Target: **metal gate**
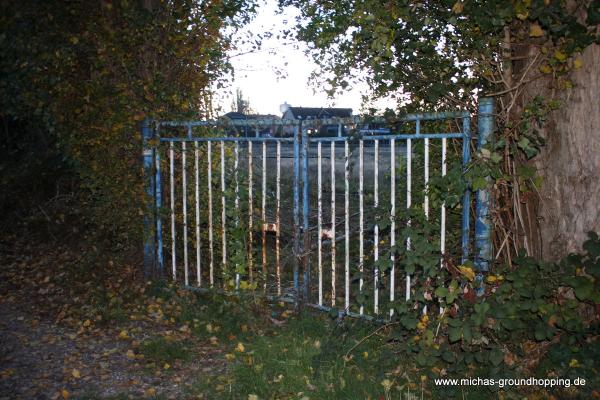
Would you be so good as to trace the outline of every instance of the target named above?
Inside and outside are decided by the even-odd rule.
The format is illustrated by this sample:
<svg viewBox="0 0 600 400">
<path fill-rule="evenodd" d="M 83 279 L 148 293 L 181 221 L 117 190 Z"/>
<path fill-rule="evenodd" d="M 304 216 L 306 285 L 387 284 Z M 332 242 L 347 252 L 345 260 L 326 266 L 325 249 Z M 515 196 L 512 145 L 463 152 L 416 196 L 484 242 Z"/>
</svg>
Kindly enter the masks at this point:
<svg viewBox="0 0 600 400">
<path fill-rule="evenodd" d="M 415 245 L 424 240 L 436 246 L 438 265 L 443 268 L 446 258 L 473 259 L 478 271 L 485 271 L 491 259 L 488 193 L 480 190 L 476 197 L 475 230 L 471 229 L 471 191 L 466 187 L 455 207 L 447 207 L 447 198 L 432 198 L 431 184 L 444 185 L 450 167 L 464 171 L 470 160 L 471 118 L 467 111 L 407 115 L 392 122 L 383 119 L 277 120 L 209 121 L 144 121 L 142 128 L 147 201 L 145 220 L 144 264 L 146 274 L 168 275 L 188 288 L 238 292 L 246 290 L 347 315 L 368 317 L 394 313 L 394 303 L 411 299 L 415 283 L 402 261 L 413 254 Z M 491 99 L 480 99 L 478 121 L 478 148 L 484 145 L 493 129 L 493 104 Z M 430 227 L 425 239 L 416 229 L 418 221 Z M 325 136 L 332 126 L 337 127 L 338 136 Z"/>
</svg>

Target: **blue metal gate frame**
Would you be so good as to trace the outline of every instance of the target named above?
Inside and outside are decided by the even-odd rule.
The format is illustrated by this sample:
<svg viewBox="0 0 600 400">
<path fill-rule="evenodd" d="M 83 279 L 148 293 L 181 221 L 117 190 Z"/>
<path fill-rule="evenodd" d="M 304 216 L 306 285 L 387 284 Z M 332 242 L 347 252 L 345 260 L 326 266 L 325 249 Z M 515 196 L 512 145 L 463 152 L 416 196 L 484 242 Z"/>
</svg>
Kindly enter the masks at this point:
<svg viewBox="0 0 600 400">
<path fill-rule="evenodd" d="M 144 274 L 148 277 L 165 275 L 163 252 L 162 221 L 160 211 L 162 204 L 162 187 L 160 165 L 160 153 L 156 147 L 161 143 L 169 143 L 182 142 L 182 147 L 187 142 L 195 143 L 196 149 L 199 142 L 209 143 L 216 142 L 223 146 L 225 142 L 242 143 L 293 142 L 293 253 L 293 286 L 296 298 L 304 303 L 310 304 L 310 259 L 307 252 L 310 248 L 309 219 L 310 206 L 309 199 L 308 149 L 310 143 L 319 143 L 319 155 L 321 147 L 320 143 L 330 143 L 333 150 L 336 142 L 348 143 L 348 138 L 342 137 L 317 138 L 308 136 L 308 130 L 314 123 L 327 124 L 358 123 L 360 118 L 341 119 L 314 121 L 285 121 L 275 120 L 253 121 L 234 121 L 231 125 L 256 128 L 263 126 L 290 125 L 294 127 L 293 137 L 274 138 L 270 137 L 192 137 L 192 128 L 198 126 L 214 126 L 216 121 L 153 121 L 147 118 L 141 125 L 145 195 L 144 230 Z M 416 140 L 462 138 L 462 162 L 464 171 L 470 161 L 471 123 L 470 113 L 464 111 L 452 112 L 426 113 L 405 115 L 400 121 L 416 121 L 416 132 L 412 134 L 398 134 L 380 135 L 364 137 L 361 141 L 373 141 L 377 147 L 379 141 Z M 491 222 L 490 217 L 490 188 L 476 191 L 474 242 L 474 262 L 480 281 L 492 262 Z M 480 98 L 478 106 L 478 138 L 476 148 L 479 150 L 493 139 L 494 121 L 494 103 L 492 98 Z M 451 119 L 462 119 L 462 133 L 443 133 L 421 134 L 419 130 L 420 121 Z M 470 226 L 471 190 L 466 190 L 463 195 L 462 204 L 462 263 L 470 259 Z M 188 137 L 167 138 L 160 135 L 160 128 L 169 127 L 187 127 Z M 303 277 L 302 288 L 300 288 L 300 265 L 302 265 Z M 320 304 L 312 304 L 324 309 L 331 309 Z"/>
</svg>

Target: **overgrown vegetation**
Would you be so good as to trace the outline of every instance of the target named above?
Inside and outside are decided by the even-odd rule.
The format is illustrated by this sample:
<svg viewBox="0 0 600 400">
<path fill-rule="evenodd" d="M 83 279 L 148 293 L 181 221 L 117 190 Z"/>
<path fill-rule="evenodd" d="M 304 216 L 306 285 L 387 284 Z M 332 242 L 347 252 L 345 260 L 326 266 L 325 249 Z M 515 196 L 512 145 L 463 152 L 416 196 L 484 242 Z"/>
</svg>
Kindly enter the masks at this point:
<svg viewBox="0 0 600 400">
<path fill-rule="evenodd" d="M 391 97 L 398 103 L 390 107 L 401 113 L 406 111 L 456 108 L 475 109 L 477 96 L 493 96 L 496 100 L 496 139 L 477 158 L 489 164 L 496 173 L 492 177 L 495 204 L 494 215 L 494 241 L 500 255 L 509 262 L 523 249 L 531 256 L 556 260 L 566 254 L 550 254 L 541 242 L 545 225 L 539 223 L 540 186 L 544 182 L 536 170 L 531 159 L 540 153 L 546 138 L 564 135 L 544 123 L 569 95 L 573 87 L 572 74 L 583 67 L 582 55 L 586 48 L 599 44 L 600 3 L 596 0 L 577 1 L 539 0 L 492 1 L 488 0 L 449 0 L 430 2 L 394 2 L 341 0 L 331 1 L 281 0 L 279 4 L 295 6 L 302 12 L 292 36 L 309 44 L 309 52 L 319 67 L 312 78 L 333 94 L 341 92 L 358 80 L 365 80 L 373 91 L 373 98 Z M 488 167 L 474 170 L 480 184 L 489 174 Z"/>
<path fill-rule="evenodd" d="M 53 182 L 55 177 L 22 181 L 24 171 L 34 172 L 35 163 L 27 162 L 14 150 L 36 141 L 23 152 L 32 151 L 37 163 L 54 155 L 56 166 L 48 162 L 44 165 L 52 170 L 68 169 L 67 179 L 74 180 L 79 208 L 98 236 L 109 238 L 127 248 L 139 245 L 142 236 L 140 215 L 143 211 L 143 185 L 139 160 L 141 139 L 138 124 L 145 116 L 174 118 L 189 115 L 211 116 L 210 86 L 217 83 L 229 69 L 225 54 L 230 45 L 230 34 L 251 18 L 255 5 L 253 1 L 198 1 L 187 0 L 162 2 L 150 1 L 59 2 L 7 1 L 0 6 L 0 46 L 3 56 L 0 62 L 0 95 L 5 138 L 11 140 L 2 147 L 8 157 L 2 156 L 4 180 L 20 179 L 33 193 L 32 182 Z M 19 192 L 2 190 L 2 195 L 15 196 Z M 2 199 L 4 208 L 14 200 Z M 14 174 L 16 164 L 22 173 Z"/>
<path fill-rule="evenodd" d="M 597 283 L 600 251 L 600 241 L 594 233 L 585 246 L 587 254 L 570 256 L 557 264 L 541 263 L 527 257 L 518 258 L 515 266 L 487 277 L 485 296 L 478 298 L 473 295 L 473 276 L 465 269 L 465 276 L 457 279 L 447 288 L 439 287 L 434 296 L 445 307 L 438 317 L 422 313 L 420 306 L 397 306 L 397 317 L 378 328 L 355 320 L 328 320 L 308 312 L 290 320 L 282 328 L 270 329 L 256 337 L 247 337 L 242 346 L 232 347 L 226 357 L 236 361 L 228 376 L 210 379 L 198 384 L 195 390 L 208 391 L 221 398 L 239 398 L 250 394 L 262 398 L 408 398 L 435 398 L 460 397 L 474 399 L 498 396 L 505 398 L 520 398 L 531 395 L 535 398 L 589 398 L 600 383 L 596 377 L 600 347 L 598 341 L 598 318 L 595 311 L 600 295 L 600 289 Z M 435 379 L 474 377 L 496 378 L 550 377 L 586 380 L 586 386 L 555 387 L 441 386 L 434 385 Z"/>
</svg>

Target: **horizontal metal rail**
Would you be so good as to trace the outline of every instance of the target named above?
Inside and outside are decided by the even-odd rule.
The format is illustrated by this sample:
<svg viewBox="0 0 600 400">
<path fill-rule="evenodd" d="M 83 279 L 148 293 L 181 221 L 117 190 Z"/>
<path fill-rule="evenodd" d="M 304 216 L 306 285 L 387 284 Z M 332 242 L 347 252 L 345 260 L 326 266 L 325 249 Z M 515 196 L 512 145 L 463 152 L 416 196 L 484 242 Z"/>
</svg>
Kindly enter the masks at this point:
<svg viewBox="0 0 600 400">
<path fill-rule="evenodd" d="M 467 111 L 456 111 L 452 112 L 443 112 L 421 113 L 408 114 L 394 119 L 388 119 L 381 117 L 369 117 L 357 116 L 346 118 L 312 119 L 298 120 L 276 119 L 236 120 L 223 119 L 219 120 L 199 121 L 161 121 L 156 123 L 158 127 L 165 127 L 169 126 L 174 127 L 194 127 L 205 126 L 209 127 L 220 126 L 252 127 L 271 126 L 290 126 L 301 125 L 306 128 L 317 125 L 354 124 L 377 123 L 409 122 L 419 120 L 425 121 L 430 120 L 440 120 L 456 118 L 464 118 L 470 115 Z"/>
<path fill-rule="evenodd" d="M 466 134 L 460 133 L 429 133 L 421 134 L 394 134 L 371 136 L 355 137 L 309 137 L 309 142 L 342 142 L 347 141 L 351 143 L 361 140 L 368 141 L 383 141 L 393 139 L 431 139 L 454 138 L 464 138 Z M 281 137 L 277 138 L 271 137 L 184 137 L 165 138 L 161 137 L 160 142 L 221 142 L 225 141 L 230 142 L 287 142 L 291 143 L 295 140 L 291 137 Z"/>
</svg>

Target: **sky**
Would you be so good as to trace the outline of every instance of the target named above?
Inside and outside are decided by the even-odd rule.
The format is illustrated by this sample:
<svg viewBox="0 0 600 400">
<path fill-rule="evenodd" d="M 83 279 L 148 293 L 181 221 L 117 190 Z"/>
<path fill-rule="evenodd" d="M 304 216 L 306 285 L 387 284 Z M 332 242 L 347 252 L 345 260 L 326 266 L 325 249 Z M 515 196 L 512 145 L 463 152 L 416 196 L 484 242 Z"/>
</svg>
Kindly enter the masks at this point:
<svg viewBox="0 0 600 400">
<path fill-rule="evenodd" d="M 339 95 L 334 99 L 329 99 L 324 91 L 309 84 L 309 75 L 316 69 L 316 65 L 309 56 L 303 54 L 307 46 L 302 43 L 290 43 L 275 36 L 283 30 L 292 28 L 299 12 L 293 8 L 288 8 L 278 14 L 277 0 L 265 0 L 261 5 L 254 20 L 237 34 L 239 38 L 250 33 L 272 32 L 274 36 L 264 41 L 261 51 L 248 52 L 248 47 L 231 50 L 230 55 L 235 74 L 230 86 L 225 90 L 221 90 L 215 99 L 225 113 L 230 111 L 236 88 L 241 89 L 244 97 L 249 100 L 251 109 L 256 113 L 281 115 L 280 105 L 286 102 L 292 106 L 315 107 L 337 107 L 352 108 L 355 114 L 361 111 L 361 94 L 368 91 L 366 86 L 356 87 Z M 384 109 L 385 105 L 380 102 L 373 106 Z"/>
</svg>

